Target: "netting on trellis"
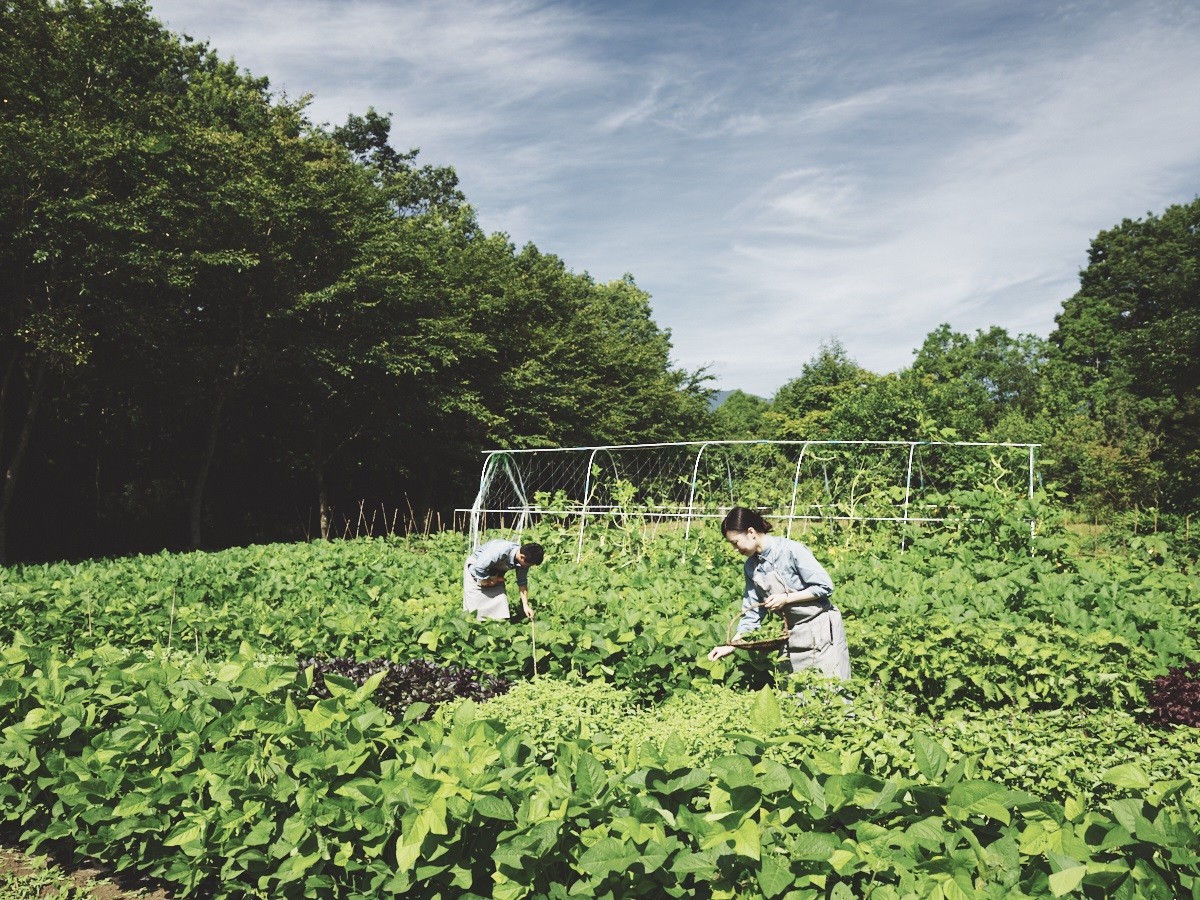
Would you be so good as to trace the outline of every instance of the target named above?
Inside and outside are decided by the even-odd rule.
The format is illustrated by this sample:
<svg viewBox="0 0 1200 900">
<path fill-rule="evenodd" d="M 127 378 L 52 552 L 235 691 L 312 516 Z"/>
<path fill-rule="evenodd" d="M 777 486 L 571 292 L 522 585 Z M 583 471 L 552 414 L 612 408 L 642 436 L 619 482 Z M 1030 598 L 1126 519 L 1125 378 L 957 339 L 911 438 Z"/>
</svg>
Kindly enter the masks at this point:
<svg viewBox="0 0 1200 900">
<path fill-rule="evenodd" d="M 707 441 L 615 446 L 494 451 L 485 455 L 479 492 L 470 513 L 471 539 L 477 542 L 483 529 L 498 528 L 519 532 L 532 516 L 577 517 L 582 532 L 589 520 L 638 516 L 652 520 L 682 520 L 686 529 L 696 520 L 721 517 L 733 505 L 750 506 L 791 525 L 813 521 L 878 522 L 940 522 L 954 517 L 959 492 L 988 488 L 1014 498 L 1032 496 L 1036 478 L 1036 444 L 866 441 Z"/>
</svg>

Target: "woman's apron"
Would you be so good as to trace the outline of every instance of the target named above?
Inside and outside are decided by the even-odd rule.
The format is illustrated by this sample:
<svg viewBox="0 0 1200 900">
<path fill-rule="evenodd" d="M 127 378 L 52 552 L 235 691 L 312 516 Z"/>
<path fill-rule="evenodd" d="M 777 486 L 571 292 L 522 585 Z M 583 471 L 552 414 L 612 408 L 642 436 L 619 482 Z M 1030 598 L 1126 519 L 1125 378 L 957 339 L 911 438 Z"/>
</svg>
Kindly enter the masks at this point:
<svg viewBox="0 0 1200 900">
<path fill-rule="evenodd" d="M 783 609 L 788 635 L 778 666 L 781 672 L 798 672 L 814 667 L 829 676 L 845 680 L 850 679 L 850 665 L 847 640 L 840 611 L 828 599 L 809 603 L 788 604 Z M 761 601 L 775 594 L 790 592 L 795 589 L 788 586 L 777 572 L 756 572 L 752 575 L 755 587 Z"/>
</svg>

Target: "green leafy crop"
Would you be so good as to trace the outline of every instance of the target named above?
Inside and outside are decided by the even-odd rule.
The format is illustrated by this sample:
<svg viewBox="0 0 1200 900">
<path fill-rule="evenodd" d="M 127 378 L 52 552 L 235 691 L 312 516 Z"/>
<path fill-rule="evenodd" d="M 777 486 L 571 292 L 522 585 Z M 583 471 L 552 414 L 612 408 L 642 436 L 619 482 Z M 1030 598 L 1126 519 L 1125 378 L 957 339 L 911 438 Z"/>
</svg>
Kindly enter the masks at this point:
<svg viewBox="0 0 1200 900">
<path fill-rule="evenodd" d="M 1031 535 L 1026 520 L 1002 528 L 965 526 L 957 536 L 911 529 L 902 551 L 878 533 L 825 531 L 804 536 L 832 572 L 850 643 L 854 678 L 846 684 L 775 674 L 769 654 L 706 658 L 738 611 L 742 560 L 709 528 L 589 549 L 577 563 L 571 534 L 537 526 L 549 555 L 531 578 L 538 617 L 532 623 L 475 622 L 461 610 L 462 537 L 346 541 L 0 570 L 0 819 L 30 847 L 61 839 L 88 855 L 174 883 L 182 895 L 217 897 L 625 898 L 1184 897 L 1199 891 L 1200 734 L 1185 722 L 1164 730 L 1151 714 L 1156 682 L 1200 660 L 1195 562 L 1185 542 L 1130 542 L 1124 552 L 1084 552 L 1048 523 Z"/>
</svg>

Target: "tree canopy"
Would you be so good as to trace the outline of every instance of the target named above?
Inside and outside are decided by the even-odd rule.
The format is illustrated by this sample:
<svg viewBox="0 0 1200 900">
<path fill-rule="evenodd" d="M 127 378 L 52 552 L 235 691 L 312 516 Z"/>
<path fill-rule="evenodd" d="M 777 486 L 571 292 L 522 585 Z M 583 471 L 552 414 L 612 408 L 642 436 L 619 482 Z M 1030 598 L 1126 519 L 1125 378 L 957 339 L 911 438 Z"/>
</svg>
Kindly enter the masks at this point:
<svg viewBox="0 0 1200 900">
<path fill-rule="evenodd" d="M 1178 509 L 1194 509 L 1200 493 L 1200 203 L 1200 198 L 1139 220 L 1127 220 L 1094 238 L 1078 292 L 1064 303 L 1051 336 L 1057 370 L 1069 390 L 1067 414 L 1091 437 L 1079 440 L 1080 463 L 1093 468 L 1106 460 L 1113 479 L 1122 478 L 1124 485 L 1108 487 L 1113 502 L 1133 502 Z"/>
<path fill-rule="evenodd" d="M 1048 340 L 992 328 L 965 335 L 943 323 L 915 351 L 911 366 L 881 376 L 860 366 L 834 339 L 768 401 L 737 391 L 711 413 L 705 373 L 673 365 L 670 332 L 655 323 L 649 296 L 630 275 L 602 283 L 542 250 L 481 229 L 452 167 L 421 162 L 417 149 L 396 150 L 390 119 L 370 108 L 332 129 L 309 121 L 306 100 L 277 96 L 269 82 L 158 24 L 143 0 L 0 0 L 0 559 L 44 559 L 330 535 L 360 506 L 431 511 L 446 520 L 473 495 L 483 449 L 714 438 L 989 440 L 1041 443 L 1045 475 L 1077 507 L 1098 511 L 1145 505 L 1186 512 L 1195 510 L 1200 481 L 1200 199 L 1105 230 L 1093 241 L 1078 293 L 1066 300 Z"/>
<path fill-rule="evenodd" d="M 704 377 L 672 366 L 670 336 L 652 320 L 649 296 L 629 277 L 602 284 L 531 245 L 517 251 L 505 235 L 483 233 L 451 167 L 420 164 L 417 150 L 395 150 L 388 118 L 370 109 L 333 129 L 312 124 L 304 101 L 276 97 L 268 81 L 163 28 L 141 0 L 5 0 L 0 5 L 0 422 L 0 556 L 29 558 L 217 545 L 331 532 L 336 514 L 364 503 L 434 509 L 446 517 L 470 495 L 483 448 L 537 443 L 657 440 L 693 435 L 707 418 Z"/>
</svg>

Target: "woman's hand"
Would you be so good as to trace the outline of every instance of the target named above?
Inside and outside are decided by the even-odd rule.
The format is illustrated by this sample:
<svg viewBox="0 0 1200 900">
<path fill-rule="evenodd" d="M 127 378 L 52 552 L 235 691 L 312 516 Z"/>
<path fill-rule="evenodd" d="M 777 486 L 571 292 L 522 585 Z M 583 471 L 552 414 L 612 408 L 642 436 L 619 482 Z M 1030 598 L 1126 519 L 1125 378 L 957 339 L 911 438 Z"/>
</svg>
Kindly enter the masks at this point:
<svg viewBox="0 0 1200 900">
<path fill-rule="evenodd" d="M 769 596 L 763 603 L 764 607 L 773 611 L 778 611 L 793 602 L 791 593 L 780 593 Z"/>
<path fill-rule="evenodd" d="M 715 647 L 711 650 L 707 657 L 709 661 L 716 661 L 734 652 L 736 648 L 727 644 Z"/>
</svg>

